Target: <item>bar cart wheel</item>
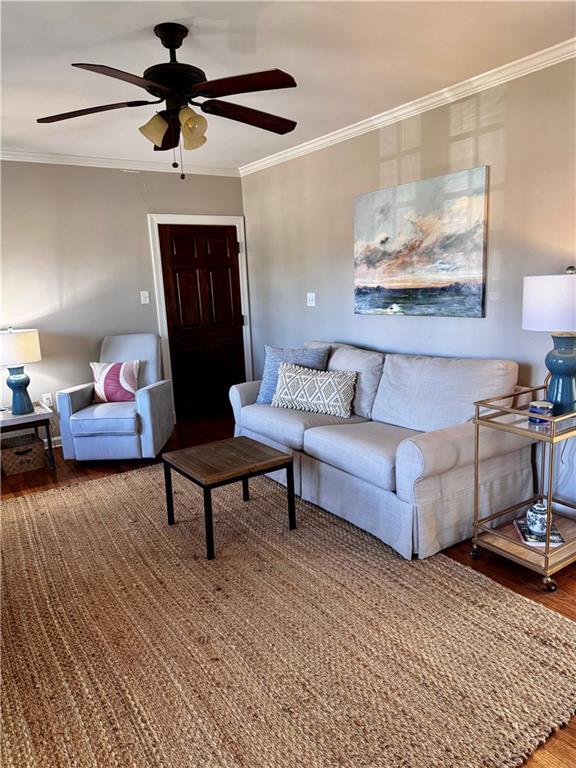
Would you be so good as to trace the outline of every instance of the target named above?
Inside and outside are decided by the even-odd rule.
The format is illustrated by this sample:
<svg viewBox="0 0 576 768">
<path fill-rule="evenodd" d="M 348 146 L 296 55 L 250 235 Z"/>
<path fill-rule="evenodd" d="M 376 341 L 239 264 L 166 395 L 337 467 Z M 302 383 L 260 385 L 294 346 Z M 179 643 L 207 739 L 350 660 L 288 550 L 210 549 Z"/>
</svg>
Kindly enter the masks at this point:
<svg viewBox="0 0 576 768">
<path fill-rule="evenodd" d="M 478 560 L 480 556 L 480 551 L 478 546 L 473 544 L 471 552 L 471 556 L 474 561 Z"/>
<path fill-rule="evenodd" d="M 549 592 L 553 592 L 557 591 L 558 585 L 557 587 L 557 583 L 553 578 L 549 577 L 544 577 L 543 582 L 545 590 Z"/>
</svg>

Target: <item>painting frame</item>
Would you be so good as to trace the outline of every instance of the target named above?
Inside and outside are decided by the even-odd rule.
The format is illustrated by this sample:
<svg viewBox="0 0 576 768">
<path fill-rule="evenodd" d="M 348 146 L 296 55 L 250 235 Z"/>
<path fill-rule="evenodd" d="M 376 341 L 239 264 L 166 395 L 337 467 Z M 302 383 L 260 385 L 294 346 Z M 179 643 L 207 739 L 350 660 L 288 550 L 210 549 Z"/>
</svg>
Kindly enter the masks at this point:
<svg viewBox="0 0 576 768">
<path fill-rule="evenodd" d="M 476 319 L 486 318 L 488 240 L 489 165 L 480 165 L 455 171 L 369 192 L 356 197 L 354 217 L 354 313 L 362 315 L 448 317 Z"/>
</svg>

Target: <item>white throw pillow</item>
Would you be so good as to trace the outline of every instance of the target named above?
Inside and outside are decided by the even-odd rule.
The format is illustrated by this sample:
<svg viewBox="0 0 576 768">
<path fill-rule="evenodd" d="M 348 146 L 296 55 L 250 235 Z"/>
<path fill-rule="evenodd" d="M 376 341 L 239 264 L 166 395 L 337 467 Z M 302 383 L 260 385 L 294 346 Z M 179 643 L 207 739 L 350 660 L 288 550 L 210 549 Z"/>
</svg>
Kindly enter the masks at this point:
<svg viewBox="0 0 576 768">
<path fill-rule="evenodd" d="M 347 418 L 351 416 L 351 409 L 357 373 L 349 371 L 318 371 L 287 363 L 282 363 L 279 368 L 278 383 L 272 402 L 272 406 L 325 414 Z"/>
</svg>

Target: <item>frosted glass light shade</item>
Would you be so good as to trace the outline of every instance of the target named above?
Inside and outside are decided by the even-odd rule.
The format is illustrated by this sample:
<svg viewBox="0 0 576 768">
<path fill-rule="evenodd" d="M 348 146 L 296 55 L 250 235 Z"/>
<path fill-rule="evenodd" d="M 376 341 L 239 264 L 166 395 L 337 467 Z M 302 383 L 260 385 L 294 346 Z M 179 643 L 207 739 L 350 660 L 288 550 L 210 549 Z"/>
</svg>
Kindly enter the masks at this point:
<svg viewBox="0 0 576 768">
<path fill-rule="evenodd" d="M 522 328 L 526 330 L 554 332 L 567 332 L 576 331 L 576 274 L 528 276 L 523 280 L 523 301 Z"/>
<path fill-rule="evenodd" d="M 8 330 L 0 332 L 0 360 L 2 365 L 6 367 L 15 367 L 39 361 L 41 360 L 41 354 L 38 331 L 35 329 L 22 329 L 18 330 Z"/>
<path fill-rule="evenodd" d="M 179 112 L 179 120 L 183 130 L 187 130 L 189 134 L 190 138 L 203 136 L 206 132 L 208 125 L 206 118 L 202 115 L 199 114 L 189 107 L 184 107 Z"/>
<path fill-rule="evenodd" d="M 190 132 L 185 123 L 181 129 L 184 150 L 191 150 L 196 149 L 204 145 L 207 140 L 205 136 L 198 136 Z"/>
<path fill-rule="evenodd" d="M 139 131 L 151 142 L 156 146 L 160 147 L 165 134 L 168 128 L 168 123 L 160 114 L 155 114 L 144 126 L 139 127 Z"/>
</svg>

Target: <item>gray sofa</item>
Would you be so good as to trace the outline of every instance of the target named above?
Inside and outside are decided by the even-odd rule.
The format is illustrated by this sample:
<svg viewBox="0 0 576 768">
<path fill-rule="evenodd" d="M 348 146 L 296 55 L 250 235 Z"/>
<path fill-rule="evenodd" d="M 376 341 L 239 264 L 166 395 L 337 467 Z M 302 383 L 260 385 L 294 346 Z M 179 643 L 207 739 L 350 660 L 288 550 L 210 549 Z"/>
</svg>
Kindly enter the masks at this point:
<svg viewBox="0 0 576 768">
<path fill-rule="evenodd" d="M 235 434 L 247 436 L 293 454 L 297 494 L 378 537 L 406 558 L 425 558 L 472 535 L 474 478 L 474 401 L 513 392 L 517 382 L 518 366 L 510 361 L 386 354 L 347 345 L 331 344 L 327 370 L 353 370 L 358 372 L 352 416 L 348 419 L 257 404 L 259 380 L 233 386 L 229 393 L 236 421 Z M 498 431 L 483 430 L 481 445 L 481 514 L 510 505 L 532 494 L 531 441 Z M 307 342 L 310 347 L 324 342 Z"/>
</svg>

